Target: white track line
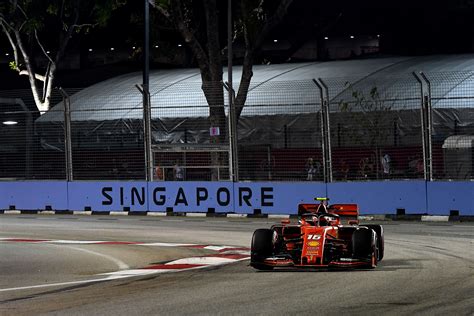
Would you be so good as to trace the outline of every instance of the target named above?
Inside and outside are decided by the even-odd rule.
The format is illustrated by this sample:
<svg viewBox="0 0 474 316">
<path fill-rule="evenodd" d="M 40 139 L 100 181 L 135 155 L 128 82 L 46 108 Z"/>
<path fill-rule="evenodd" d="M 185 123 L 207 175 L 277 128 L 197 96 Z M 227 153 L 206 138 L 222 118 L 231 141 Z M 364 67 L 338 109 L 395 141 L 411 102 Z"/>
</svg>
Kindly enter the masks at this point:
<svg viewBox="0 0 474 316">
<path fill-rule="evenodd" d="M 151 267 L 147 267 L 140 269 L 129 269 L 129 266 L 123 262 L 113 257 L 85 249 L 69 246 L 72 244 L 84 245 L 91 244 L 100 244 L 104 242 L 108 242 L 113 243 L 107 245 L 122 245 L 120 243 L 114 244 L 114 241 L 87 241 L 65 240 L 38 240 L 23 238 L 0 238 L 0 242 L 29 243 L 45 243 L 59 245 L 63 244 L 70 248 L 102 257 L 115 263 L 121 270 L 107 273 L 98 274 L 97 276 L 107 276 L 104 278 L 92 279 L 77 281 L 35 285 L 1 289 L 0 292 L 5 292 L 23 290 L 28 290 L 52 287 L 68 286 L 109 281 L 140 276 L 193 270 L 202 269 L 213 266 L 224 265 L 235 262 L 246 260 L 249 258 L 249 250 L 242 250 L 243 247 L 229 246 L 223 246 L 188 244 L 168 243 L 140 243 L 124 244 L 127 245 L 152 246 L 185 247 L 189 247 L 202 246 L 202 249 L 213 250 L 222 254 L 230 254 L 229 253 L 242 255 L 247 257 L 234 259 L 210 255 L 208 256 L 184 258 L 169 262 L 163 265 L 171 267 L 167 269 L 160 268 L 159 265 L 155 269 Z M 173 265 L 190 265 L 189 267 L 179 268 L 174 268 Z"/>
<path fill-rule="evenodd" d="M 120 260 L 114 257 L 104 254 L 90 250 L 76 247 L 68 246 L 64 246 L 71 249 L 72 249 L 90 254 L 101 257 L 110 261 L 111 261 L 117 265 L 120 270 L 125 270 L 130 268 L 127 264 Z"/>
<path fill-rule="evenodd" d="M 29 286 L 18 287 L 12 288 L 0 289 L 0 292 L 4 292 L 22 290 L 38 289 L 40 288 L 55 287 L 71 285 L 76 285 L 83 284 L 100 282 L 109 281 L 114 279 L 118 279 L 125 278 L 128 276 L 118 276 L 114 278 L 107 277 L 105 278 L 76 281 L 58 283 L 44 284 Z"/>
</svg>

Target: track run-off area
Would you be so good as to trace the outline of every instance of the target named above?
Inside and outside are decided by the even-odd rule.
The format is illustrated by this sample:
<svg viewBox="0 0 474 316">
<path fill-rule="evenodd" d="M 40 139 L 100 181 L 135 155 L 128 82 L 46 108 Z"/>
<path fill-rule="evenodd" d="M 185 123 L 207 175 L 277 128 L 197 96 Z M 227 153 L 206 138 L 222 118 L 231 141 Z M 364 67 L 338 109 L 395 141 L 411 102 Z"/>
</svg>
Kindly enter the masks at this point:
<svg viewBox="0 0 474 316">
<path fill-rule="evenodd" d="M 280 220 L 257 218 L 197 218 L 174 216 L 155 218 L 134 216 L 16 215 L 0 215 L 0 315 L 217 315 L 286 315 L 295 313 L 313 315 L 413 315 L 474 315 L 474 225 L 470 223 L 447 222 L 441 223 L 389 221 L 380 222 L 385 228 L 385 257 L 375 270 L 291 270 L 257 271 L 249 266 L 248 255 L 253 231 L 258 228 L 268 228 Z"/>
</svg>

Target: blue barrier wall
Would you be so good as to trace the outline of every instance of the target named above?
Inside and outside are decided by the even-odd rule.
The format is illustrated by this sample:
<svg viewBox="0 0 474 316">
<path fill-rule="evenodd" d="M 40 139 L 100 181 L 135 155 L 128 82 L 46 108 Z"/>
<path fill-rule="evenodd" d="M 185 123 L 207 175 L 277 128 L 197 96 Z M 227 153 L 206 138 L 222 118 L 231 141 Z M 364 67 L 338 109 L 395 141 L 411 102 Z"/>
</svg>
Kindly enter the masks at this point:
<svg viewBox="0 0 474 316">
<path fill-rule="evenodd" d="M 358 203 L 360 210 L 368 214 L 391 214 L 395 213 L 397 208 L 401 208 L 405 209 L 406 214 L 428 213 L 426 199 L 426 181 L 382 181 L 378 182 L 358 182 L 332 183 L 328 184 L 328 196 L 334 201 L 343 201 L 349 203 Z"/>
<path fill-rule="evenodd" d="M 165 211 L 169 208 L 173 208 L 174 211 L 187 212 L 206 212 L 213 207 L 215 211 L 222 212 L 234 212 L 233 184 L 230 182 L 155 182 L 150 183 L 148 201 L 149 199 L 149 211 Z"/>
<path fill-rule="evenodd" d="M 395 214 L 398 208 L 404 208 L 407 214 L 418 214 L 422 213 L 448 215 L 451 210 L 459 210 L 461 215 L 474 215 L 474 182 L 441 182 L 407 181 L 356 182 L 338 183 L 304 182 L 291 183 L 275 182 L 161 182 L 127 181 L 105 182 L 26 181 L 22 182 L 0 182 L 0 209 L 8 209 L 13 207 L 20 210 L 68 210 L 119 211 L 123 210 L 136 211 L 145 211 L 206 212 L 210 211 L 248 214 L 258 212 L 265 214 L 296 214 L 298 203 L 312 203 L 314 197 L 329 196 L 332 203 L 358 203 L 362 214 Z"/>
<path fill-rule="evenodd" d="M 87 208 L 96 211 L 104 211 L 123 210 L 127 207 L 132 211 L 148 211 L 148 184 L 144 181 L 123 181 L 121 182 L 70 182 L 68 192 L 69 210 L 83 210 Z"/>
<path fill-rule="evenodd" d="M 68 210 L 68 183 L 64 181 L 46 181 L 42 182 L 28 181 L 20 182 L 0 182 L 0 209 L 9 209 L 10 206 L 20 210 L 31 210 L 42 209 L 42 210 L 50 208 L 54 210 Z"/>
<path fill-rule="evenodd" d="M 447 211 L 452 210 L 457 210 L 461 212 L 459 214 L 474 215 L 474 182 L 427 182 L 427 195 L 428 207 L 430 214 L 446 214 Z"/>
</svg>

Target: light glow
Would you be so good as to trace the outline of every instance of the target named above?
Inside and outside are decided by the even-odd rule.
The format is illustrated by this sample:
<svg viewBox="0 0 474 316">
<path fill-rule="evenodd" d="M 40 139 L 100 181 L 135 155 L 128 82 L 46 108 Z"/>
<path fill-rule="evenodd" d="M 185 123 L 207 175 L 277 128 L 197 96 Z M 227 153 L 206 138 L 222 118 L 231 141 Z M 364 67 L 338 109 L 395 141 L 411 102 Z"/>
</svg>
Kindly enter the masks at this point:
<svg viewBox="0 0 474 316">
<path fill-rule="evenodd" d="M 16 121 L 3 121 L 3 124 L 6 125 L 15 125 L 19 123 Z"/>
</svg>

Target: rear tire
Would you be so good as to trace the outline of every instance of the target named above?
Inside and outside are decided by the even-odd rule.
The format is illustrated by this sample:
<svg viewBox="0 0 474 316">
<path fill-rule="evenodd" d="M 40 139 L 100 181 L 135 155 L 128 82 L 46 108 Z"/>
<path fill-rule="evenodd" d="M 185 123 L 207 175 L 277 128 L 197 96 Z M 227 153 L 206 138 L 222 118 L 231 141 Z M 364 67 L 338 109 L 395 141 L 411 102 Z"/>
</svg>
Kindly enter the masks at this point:
<svg viewBox="0 0 474 316">
<path fill-rule="evenodd" d="M 254 233 L 252 238 L 251 247 L 251 256 L 250 265 L 255 268 L 259 270 L 273 270 L 273 266 L 269 266 L 263 263 L 264 259 L 268 257 L 273 255 L 273 235 L 274 231 L 270 229 L 257 229 Z"/>
</svg>

